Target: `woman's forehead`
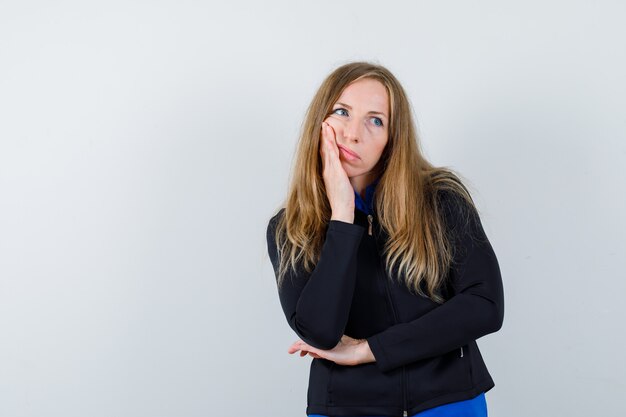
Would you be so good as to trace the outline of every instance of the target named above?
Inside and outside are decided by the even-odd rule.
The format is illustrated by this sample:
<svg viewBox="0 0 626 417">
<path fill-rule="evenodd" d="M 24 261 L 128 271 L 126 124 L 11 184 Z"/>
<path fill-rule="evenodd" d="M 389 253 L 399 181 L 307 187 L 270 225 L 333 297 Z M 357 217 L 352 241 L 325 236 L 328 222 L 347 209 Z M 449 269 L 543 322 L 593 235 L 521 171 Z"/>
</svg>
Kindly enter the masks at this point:
<svg viewBox="0 0 626 417">
<path fill-rule="evenodd" d="M 349 107 L 354 107 L 369 112 L 375 112 L 382 113 L 386 115 L 389 109 L 389 99 L 386 87 L 379 81 L 371 79 L 362 79 L 349 84 L 342 92 L 337 102 Z"/>
</svg>

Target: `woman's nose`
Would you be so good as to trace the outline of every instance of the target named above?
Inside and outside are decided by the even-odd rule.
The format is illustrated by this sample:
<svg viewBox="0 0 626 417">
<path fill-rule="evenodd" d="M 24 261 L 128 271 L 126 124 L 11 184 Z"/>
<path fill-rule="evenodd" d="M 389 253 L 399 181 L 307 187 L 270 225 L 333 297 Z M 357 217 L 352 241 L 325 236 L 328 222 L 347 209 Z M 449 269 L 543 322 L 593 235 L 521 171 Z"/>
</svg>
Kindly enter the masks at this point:
<svg viewBox="0 0 626 417">
<path fill-rule="evenodd" d="M 355 118 L 351 120 L 347 120 L 343 128 L 343 135 L 345 140 L 351 142 L 357 142 L 361 140 L 361 124 L 359 120 Z"/>
</svg>

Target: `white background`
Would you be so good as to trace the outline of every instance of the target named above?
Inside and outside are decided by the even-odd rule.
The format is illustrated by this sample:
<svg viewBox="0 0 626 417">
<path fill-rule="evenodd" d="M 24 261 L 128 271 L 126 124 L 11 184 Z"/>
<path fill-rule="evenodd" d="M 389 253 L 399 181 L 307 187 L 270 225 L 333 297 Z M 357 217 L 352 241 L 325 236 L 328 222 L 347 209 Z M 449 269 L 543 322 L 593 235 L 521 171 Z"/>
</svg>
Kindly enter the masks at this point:
<svg viewBox="0 0 626 417">
<path fill-rule="evenodd" d="M 285 196 L 298 133 L 306 107 L 326 74 L 350 60 L 368 60 L 385 65 L 399 78 L 410 96 L 426 154 L 433 163 L 454 168 L 468 180 L 502 270 L 506 296 L 504 328 L 478 341 L 496 387 L 486 394 L 490 417 L 625 415 L 626 369 L 625 315 L 626 110 L 626 7 L 622 1 L 426 1 L 406 2 L 354 1 L 127 1 L 0 1 L 0 416 L 304 416 L 309 358 L 286 354 L 295 338 L 280 307 L 265 241 L 266 224 Z"/>
</svg>

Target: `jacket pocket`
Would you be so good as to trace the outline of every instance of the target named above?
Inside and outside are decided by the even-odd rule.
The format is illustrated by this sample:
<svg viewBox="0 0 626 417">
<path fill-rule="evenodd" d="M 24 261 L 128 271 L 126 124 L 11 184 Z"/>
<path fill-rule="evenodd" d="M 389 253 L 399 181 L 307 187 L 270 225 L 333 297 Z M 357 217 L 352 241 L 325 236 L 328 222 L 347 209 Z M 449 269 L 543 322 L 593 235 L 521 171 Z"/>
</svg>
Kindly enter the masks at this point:
<svg viewBox="0 0 626 417">
<path fill-rule="evenodd" d="M 350 366 L 334 364 L 328 388 L 330 406 L 350 406 L 367 405 L 399 407 L 402 403 L 401 368 L 395 371 L 384 373 L 377 368 L 374 362 Z"/>
<path fill-rule="evenodd" d="M 471 389 L 473 385 L 471 373 L 469 352 L 466 345 L 461 348 L 456 349 L 439 356 L 416 362 L 408 366 L 409 384 L 409 406 L 432 398 L 439 395 Z"/>
</svg>

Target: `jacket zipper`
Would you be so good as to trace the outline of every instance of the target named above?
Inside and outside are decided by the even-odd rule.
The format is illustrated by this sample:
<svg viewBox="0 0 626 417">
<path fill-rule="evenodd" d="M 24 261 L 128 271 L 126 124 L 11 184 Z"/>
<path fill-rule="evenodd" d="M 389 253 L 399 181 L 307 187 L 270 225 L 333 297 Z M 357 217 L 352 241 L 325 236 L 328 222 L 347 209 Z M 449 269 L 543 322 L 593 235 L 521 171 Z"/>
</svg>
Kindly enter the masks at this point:
<svg viewBox="0 0 626 417">
<path fill-rule="evenodd" d="M 406 371 L 405 366 L 402 366 L 402 383 L 403 405 L 403 417 L 408 417 L 407 405 L 406 384 Z M 391 291 L 389 287 L 388 278 L 387 280 L 385 276 L 385 284 L 386 294 L 391 307 L 394 318 L 395 323 L 398 323 L 398 319 L 391 295 Z M 368 230 L 368 234 L 372 237 L 372 233 L 373 215 L 369 213 L 367 217 L 369 225 Z M 375 238 L 374 239 L 374 243 L 378 257 L 383 272 L 384 274 L 385 269 L 381 258 Z"/>
</svg>

